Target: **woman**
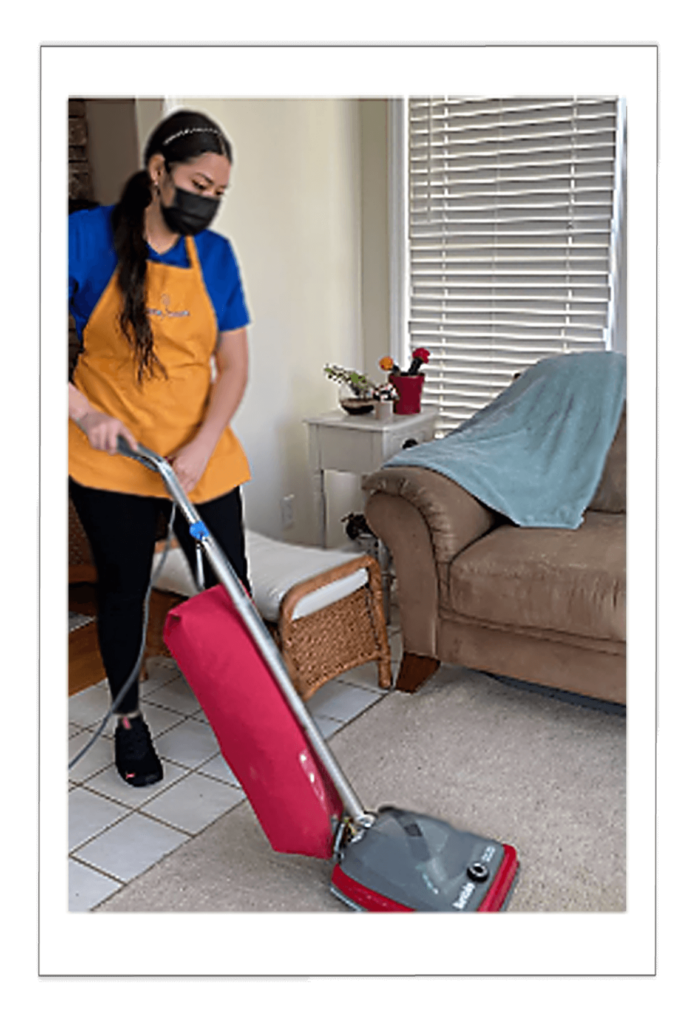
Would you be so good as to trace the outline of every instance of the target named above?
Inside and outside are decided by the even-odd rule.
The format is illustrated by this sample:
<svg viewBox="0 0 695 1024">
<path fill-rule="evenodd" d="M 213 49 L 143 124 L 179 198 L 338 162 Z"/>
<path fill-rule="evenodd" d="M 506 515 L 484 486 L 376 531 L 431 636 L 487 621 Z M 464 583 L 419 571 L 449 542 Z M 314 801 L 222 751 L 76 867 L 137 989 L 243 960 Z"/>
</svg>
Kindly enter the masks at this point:
<svg viewBox="0 0 695 1024">
<path fill-rule="evenodd" d="M 168 458 L 183 487 L 249 591 L 239 487 L 251 476 L 244 451 L 229 425 L 243 397 L 247 380 L 248 356 L 246 328 L 249 320 L 236 259 L 227 240 L 208 229 L 229 181 L 232 159 L 231 146 L 217 125 L 202 114 L 180 110 L 161 122 L 147 142 L 144 169 L 128 180 L 118 205 L 73 213 L 69 219 L 69 304 L 83 345 L 69 389 L 69 491 L 90 543 L 97 572 L 98 633 L 101 654 L 114 700 L 133 671 L 142 639 L 144 599 L 149 585 L 158 519 L 172 508 L 159 475 L 116 451 L 119 434 L 132 446 L 139 443 Z M 122 778 L 133 786 L 149 785 L 162 779 L 162 767 L 139 709 L 137 678 L 119 704 L 115 740 L 116 766 Z M 192 565 L 196 550 L 183 519 L 177 514 L 174 530 Z M 206 585 L 217 583 L 206 565 Z"/>
</svg>

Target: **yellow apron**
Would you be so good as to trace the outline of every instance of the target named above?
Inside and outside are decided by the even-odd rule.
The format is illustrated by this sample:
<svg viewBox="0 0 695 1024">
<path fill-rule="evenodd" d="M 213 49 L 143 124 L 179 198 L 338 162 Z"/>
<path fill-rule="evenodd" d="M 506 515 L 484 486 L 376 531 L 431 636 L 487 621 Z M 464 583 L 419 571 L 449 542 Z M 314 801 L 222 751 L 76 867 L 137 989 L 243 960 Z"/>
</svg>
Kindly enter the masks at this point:
<svg viewBox="0 0 695 1024">
<path fill-rule="evenodd" d="M 190 267 L 184 268 L 148 261 L 146 303 L 154 338 L 154 351 L 168 373 L 138 382 L 134 352 L 118 324 L 122 301 L 116 270 L 91 315 L 83 333 L 83 348 L 72 381 L 96 409 L 115 417 L 128 426 L 139 443 L 165 457 L 193 439 L 205 416 L 211 384 L 211 361 L 218 335 L 215 313 L 205 286 L 194 239 L 184 238 Z M 69 475 L 84 486 L 139 495 L 169 496 L 159 475 L 131 459 L 93 449 L 83 431 L 70 419 L 69 424 Z M 250 478 L 249 466 L 242 446 L 229 426 L 224 431 L 199 482 L 188 496 L 193 503 L 205 502 L 231 490 Z"/>
</svg>

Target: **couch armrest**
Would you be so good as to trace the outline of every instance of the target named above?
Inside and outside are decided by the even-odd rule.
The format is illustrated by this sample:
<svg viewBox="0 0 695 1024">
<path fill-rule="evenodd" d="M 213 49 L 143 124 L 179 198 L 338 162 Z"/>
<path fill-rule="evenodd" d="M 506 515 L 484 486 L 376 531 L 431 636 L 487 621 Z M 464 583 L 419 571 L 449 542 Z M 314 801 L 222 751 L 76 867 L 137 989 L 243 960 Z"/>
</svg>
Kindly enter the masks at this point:
<svg viewBox="0 0 695 1024">
<path fill-rule="evenodd" d="M 456 555 L 490 530 L 497 523 L 495 514 L 479 502 L 468 492 L 453 481 L 435 471 L 418 467 L 386 467 L 370 475 L 363 483 L 363 489 L 374 494 L 382 493 L 401 498 L 411 503 L 424 518 L 430 534 L 435 562 L 440 566 L 447 566 Z M 384 543 L 390 547 L 388 538 L 383 536 Z"/>
<path fill-rule="evenodd" d="M 399 496 L 380 491 L 370 495 L 366 503 L 365 514 L 371 527 L 389 548 L 398 582 L 400 621 L 404 651 L 426 657 L 436 657 L 439 613 L 439 580 L 429 531 L 423 517 L 413 504 Z"/>
</svg>

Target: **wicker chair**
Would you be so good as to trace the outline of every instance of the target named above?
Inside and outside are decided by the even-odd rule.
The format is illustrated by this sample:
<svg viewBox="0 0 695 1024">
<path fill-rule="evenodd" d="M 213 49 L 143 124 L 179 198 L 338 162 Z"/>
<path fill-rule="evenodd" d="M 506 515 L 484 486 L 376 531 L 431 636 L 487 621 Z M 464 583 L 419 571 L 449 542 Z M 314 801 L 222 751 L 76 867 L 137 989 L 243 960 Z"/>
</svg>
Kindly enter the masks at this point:
<svg viewBox="0 0 695 1024">
<path fill-rule="evenodd" d="M 277 640 L 290 675 L 299 694 L 306 700 L 324 683 L 357 666 L 373 661 L 378 665 L 379 685 L 386 690 L 391 686 L 390 653 L 383 608 L 383 592 L 379 565 L 371 556 L 363 555 L 349 562 L 296 584 L 286 593 L 282 601 L 277 626 Z M 302 600 L 322 589 L 352 576 L 361 569 L 367 570 L 367 582 L 353 592 L 322 608 L 298 618 L 292 616 Z"/>
</svg>

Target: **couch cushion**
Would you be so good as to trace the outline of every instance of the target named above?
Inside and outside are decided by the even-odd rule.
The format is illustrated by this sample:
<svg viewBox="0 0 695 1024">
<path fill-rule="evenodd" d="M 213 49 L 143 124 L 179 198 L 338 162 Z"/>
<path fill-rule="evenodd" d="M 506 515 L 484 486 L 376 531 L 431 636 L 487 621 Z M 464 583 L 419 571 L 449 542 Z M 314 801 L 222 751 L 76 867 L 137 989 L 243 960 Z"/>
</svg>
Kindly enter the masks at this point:
<svg viewBox="0 0 695 1024">
<path fill-rule="evenodd" d="M 456 557 L 448 568 L 449 608 L 471 619 L 522 629 L 547 630 L 592 638 L 626 641 L 626 568 L 625 539 L 626 517 L 587 511 L 584 523 L 576 530 L 521 528 L 509 525 L 494 530 Z"/>
</svg>

